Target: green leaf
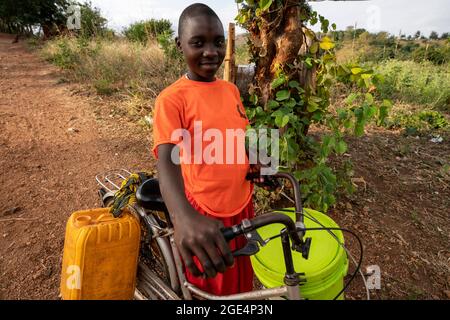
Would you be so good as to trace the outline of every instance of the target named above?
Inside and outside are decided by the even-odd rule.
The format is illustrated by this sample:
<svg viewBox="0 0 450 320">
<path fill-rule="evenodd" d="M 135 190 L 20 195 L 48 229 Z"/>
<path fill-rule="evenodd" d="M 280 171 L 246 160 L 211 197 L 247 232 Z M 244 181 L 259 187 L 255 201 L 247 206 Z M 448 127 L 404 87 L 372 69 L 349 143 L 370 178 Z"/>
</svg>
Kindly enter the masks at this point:
<svg viewBox="0 0 450 320">
<path fill-rule="evenodd" d="M 328 157 L 329 154 L 332 149 L 335 148 L 336 141 L 334 136 L 332 136 L 326 135 L 328 136 L 324 136 L 322 140 L 322 146 L 321 155 L 324 157 Z"/>
<path fill-rule="evenodd" d="M 342 109 L 338 109 L 337 111 L 339 120 L 343 120 L 347 118 L 348 114 L 346 110 Z"/>
<path fill-rule="evenodd" d="M 319 44 L 318 42 L 314 42 L 311 46 L 310 48 L 310 52 L 311 54 L 315 54 L 317 53 L 319 48 Z"/>
<path fill-rule="evenodd" d="M 272 4 L 273 0 L 260 0 L 259 5 L 260 5 L 260 9 L 263 11 L 265 11 L 269 9 L 269 8 Z"/>
<path fill-rule="evenodd" d="M 276 78 L 271 84 L 272 89 L 276 89 L 277 88 L 285 83 L 285 78 L 283 75 L 282 77 Z"/>
<path fill-rule="evenodd" d="M 277 101 L 281 101 L 286 100 L 290 98 L 290 94 L 289 90 L 280 90 L 282 91 L 278 91 L 276 95 L 276 99 Z"/>
<path fill-rule="evenodd" d="M 355 75 L 360 73 L 364 70 L 362 68 L 356 67 L 351 69 L 352 74 L 356 74 Z"/>
<path fill-rule="evenodd" d="M 323 117 L 323 113 L 321 112 L 315 112 L 311 118 L 313 120 L 317 122 L 321 121 Z"/>
<path fill-rule="evenodd" d="M 248 19 L 248 18 L 247 14 L 243 13 L 239 14 L 236 18 L 236 20 L 240 25 L 245 24 L 245 23 Z"/>
<path fill-rule="evenodd" d="M 262 107 L 260 106 L 259 105 L 256 109 L 256 114 L 260 114 L 264 113 L 264 111 Z"/>
<path fill-rule="evenodd" d="M 389 108 L 387 107 L 382 105 L 379 109 L 378 120 L 378 125 L 383 125 L 385 124 L 385 120 L 388 115 L 389 111 Z"/>
<path fill-rule="evenodd" d="M 292 108 L 296 106 L 296 104 L 297 104 L 295 99 L 291 98 L 286 102 L 284 103 L 284 107 L 285 106 L 289 108 Z"/>
<path fill-rule="evenodd" d="M 319 106 L 316 102 L 312 101 L 308 101 L 307 111 L 312 113 L 313 112 L 317 110 Z"/>
<path fill-rule="evenodd" d="M 256 109 L 252 108 L 247 108 L 246 111 L 247 116 L 249 119 L 253 119 L 256 113 Z"/>
<path fill-rule="evenodd" d="M 376 114 L 377 110 L 378 109 L 374 106 L 368 106 L 365 110 L 366 118 L 370 118 L 374 116 Z"/>
<path fill-rule="evenodd" d="M 358 119 L 362 119 L 363 115 L 363 111 L 362 108 L 357 108 L 359 109 L 356 109 L 353 111 L 355 115 Z"/>
<path fill-rule="evenodd" d="M 273 100 L 269 100 L 267 104 L 268 108 L 271 109 L 275 108 L 279 106 L 279 103 L 277 101 Z"/>
<path fill-rule="evenodd" d="M 305 29 L 305 34 L 308 38 L 312 40 L 315 39 L 315 34 L 312 30 L 308 29 Z"/>
<path fill-rule="evenodd" d="M 367 93 L 366 92 L 365 99 L 367 103 L 372 104 L 374 103 L 374 99 L 372 95 L 373 94 Z"/>
<path fill-rule="evenodd" d="M 357 122 L 355 126 L 355 135 L 359 137 L 363 135 L 364 133 L 364 122 L 362 121 L 358 122 Z"/>
<path fill-rule="evenodd" d="M 299 171 L 301 170 L 298 170 L 294 172 L 294 175 L 297 180 L 302 180 L 303 178 L 303 177 L 305 170 Z M 309 188 L 308 189 L 304 189 L 303 188 L 304 192 L 301 193 L 303 194 L 307 194 L 309 191 Z M 300 186 L 302 187 L 305 185 L 303 184 Z M 306 190 L 307 190 L 308 190 L 307 192 Z"/>
<path fill-rule="evenodd" d="M 323 138 L 322 144 L 327 147 L 334 147 L 335 145 L 335 141 L 336 143 L 335 137 L 333 136 L 328 135 Z"/>
<path fill-rule="evenodd" d="M 311 122 L 309 117 L 304 117 L 300 119 L 301 122 L 306 125 L 309 125 Z"/>
<path fill-rule="evenodd" d="M 275 119 L 275 123 L 278 128 L 281 128 L 282 127 L 282 123 L 283 115 L 277 115 Z"/>
<path fill-rule="evenodd" d="M 300 149 L 297 143 L 296 143 L 294 139 L 289 139 L 288 138 L 287 143 L 288 159 L 291 160 L 289 161 L 296 160 L 299 150 Z"/>
<path fill-rule="evenodd" d="M 351 93 L 346 99 L 345 101 L 347 105 L 351 105 L 358 97 L 359 95 L 356 93 Z"/>
<path fill-rule="evenodd" d="M 285 113 L 281 110 L 277 110 L 271 114 L 272 117 L 276 117 L 283 116 Z"/>
<path fill-rule="evenodd" d="M 301 89 L 300 86 L 299 82 L 298 82 L 294 80 L 293 81 L 289 81 L 288 85 L 289 85 L 290 88 L 295 88 L 299 90 Z"/>
<path fill-rule="evenodd" d="M 346 152 L 347 150 L 347 143 L 346 145 L 345 141 L 342 140 L 340 141 L 335 145 L 335 149 L 338 154 L 342 154 Z"/>
<path fill-rule="evenodd" d="M 289 117 L 288 115 L 284 115 L 280 114 L 279 116 L 278 114 L 275 120 L 275 124 L 279 127 L 277 128 L 283 128 L 289 121 Z"/>
<path fill-rule="evenodd" d="M 323 102 L 321 101 L 324 100 L 320 97 L 316 96 L 311 96 L 309 99 L 317 103 Z"/>
<path fill-rule="evenodd" d="M 254 105 L 257 105 L 258 103 L 258 96 L 255 94 L 254 94 L 249 97 L 249 101 Z"/>
<path fill-rule="evenodd" d="M 387 108 L 393 107 L 392 106 L 392 102 L 390 100 L 384 99 L 382 105 L 383 106 Z"/>
<path fill-rule="evenodd" d="M 348 119 L 344 121 L 344 124 L 343 124 L 346 129 L 350 129 L 352 126 L 352 121 L 349 119 Z"/>
<path fill-rule="evenodd" d="M 329 27 L 329 20 L 325 19 L 323 16 L 319 16 L 320 18 L 321 24 L 321 28 L 323 33 L 328 33 Z"/>
</svg>

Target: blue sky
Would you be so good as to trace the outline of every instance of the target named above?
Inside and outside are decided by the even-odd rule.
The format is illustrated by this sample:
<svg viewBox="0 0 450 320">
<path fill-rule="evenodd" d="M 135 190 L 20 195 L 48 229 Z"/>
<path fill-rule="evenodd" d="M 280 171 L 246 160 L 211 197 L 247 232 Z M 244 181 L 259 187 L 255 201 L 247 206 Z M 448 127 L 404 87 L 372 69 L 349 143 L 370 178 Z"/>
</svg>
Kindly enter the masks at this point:
<svg viewBox="0 0 450 320">
<path fill-rule="evenodd" d="M 386 31 L 397 35 L 401 31 L 404 35 L 413 34 L 418 30 L 428 36 L 433 29 L 439 33 L 450 32 L 450 0 L 370 0 L 368 1 L 352 1 L 342 2 L 324 1 L 312 3 L 313 8 L 337 25 L 338 29 L 344 29 L 348 26 L 356 24 L 357 27 L 365 28 L 373 32 Z M 132 22 L 152 18 L 165 18 L 170 20 L 175 27 L 180 14 L 185 7 L 198 1 L 186 0 L 92 0 L 93 5 L 101 9 L 104 16 L 108 18 L 110 27 L 117 30 L 121 30 Z M 197 2 L 205 3 L 215 10 L 225 25 L 232 22 L 237 13 L 237 8 L 234 0 L 201 0 Z"/>
</svg>

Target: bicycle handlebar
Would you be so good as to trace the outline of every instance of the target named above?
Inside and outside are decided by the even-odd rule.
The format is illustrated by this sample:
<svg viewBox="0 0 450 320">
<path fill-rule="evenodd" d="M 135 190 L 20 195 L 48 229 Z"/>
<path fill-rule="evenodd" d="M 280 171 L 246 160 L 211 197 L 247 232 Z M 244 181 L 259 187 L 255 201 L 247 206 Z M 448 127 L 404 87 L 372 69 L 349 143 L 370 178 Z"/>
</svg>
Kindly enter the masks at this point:
<svg viewBox="0 0 450 320">
<path fill-rule="evenodd" d="M 292 174 L 281 172 L 270 177 L 281 179 L 286 179 L 290 181 L 294 189 L 295 211 L 296 218 L 294 222 L 289 216 L 274 212 L 261 215 L 250 220 L 247 219 L 243 220 L 241 224 L 234 225 L 234 226 L 221 229 L 223 235 L 227 242 L 245 233 L 251 232 L 259 228 L 270 224 L 279 223 L 283 224 L 286 228 L 287 233 L 293 243 L 293 248 L 298 251 L 302 250 L 304 232 L 304 228 L 302 206 L 299 183 Z M 247 179 L 251 180 L 260 176 L 252 173 L 247 175 Z M 298 226 L 300 230 L 296 230 Z M 272 182 L 271 185 L 275 185 Z"/>
<path fill-rule="evenodd" d="M 300 191 L 300 186 L 298 181 L 292 174 L 284 172 L 280 172 L 268 177 L 272 177 L 280 179 L 285 179 L 289 180 L 293 187 L 294 193 L 294 197 L 296 216 L 296 222 L 300 222 L 303 223 L 302 204 L 301 196 Z M 247 175 L 247 179 L 250 179 L 259 177 L 260 176 L 254 173 L 252 173 Z"/>
<path fill-rule="evenodd" d="M 303 242 L 297 230 L 296 224 L 289 216 L 279 213 L 272 212 L 254 218 L 250 220 L 245 220 L 240 224 L 235 225 L 231 227 L 224 228 L 221 230 L 227 242 L 233 239 L 242 234 L 253 231 L 259 228 L 270 224 L 279 223 L 283 224 L 285 226 L 289 236 L 292 240 L 293 246 L 296 250 L 301 248 Z"/>
<path fill-rule="evenodd" d="M 278 173 L 274 175 L 277 178 L 282 178 L 286 179 L 290 181 L 293 187 L 294 191 L 294 196 L 296 215 L 296 221 L 299 222 L 303 223 L 303 212 L 301 196 L 300 191 L 300 186 L 298 181 L 292 174 L 283 172 Z"/>
</svg>

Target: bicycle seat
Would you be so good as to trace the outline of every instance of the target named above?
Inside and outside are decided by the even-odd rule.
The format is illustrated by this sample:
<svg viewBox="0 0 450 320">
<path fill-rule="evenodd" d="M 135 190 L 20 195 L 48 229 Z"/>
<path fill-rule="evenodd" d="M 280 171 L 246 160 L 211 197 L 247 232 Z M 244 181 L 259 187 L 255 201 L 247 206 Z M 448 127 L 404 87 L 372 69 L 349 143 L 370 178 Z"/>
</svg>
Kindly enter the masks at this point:
<svg viewBox="0 0 450 320">
<path fill-rule="evenodd" d="M 136 199 L 138 204 L 146 209 L 151 210 L 166 212 L 168 212 L 166 206 L 162 197 L 160 189 L 158 180 L 155 178 L 150 178 L 152 179 L 145 180 L 138 188 L 136 192 Z"/>
</svg>

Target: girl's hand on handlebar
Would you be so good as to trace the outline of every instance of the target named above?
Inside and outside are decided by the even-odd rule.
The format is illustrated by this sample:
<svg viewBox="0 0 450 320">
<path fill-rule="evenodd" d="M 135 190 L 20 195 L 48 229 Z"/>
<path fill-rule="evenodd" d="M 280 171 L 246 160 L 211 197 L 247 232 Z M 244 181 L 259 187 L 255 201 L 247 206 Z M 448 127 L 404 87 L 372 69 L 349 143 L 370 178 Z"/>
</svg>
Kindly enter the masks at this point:
<svg viewBox="0 0 450 320">
<path fill-rule="evenodd" d="M 275 177 L 265 175 L 261 175 L 261 168 L 264 166 L 260 164 L 250 164 L 250 168 L 248 173 L 247 175 L 247 179 L 258 186 L 265 189 L 266 190 L 274 190 L 274 189 L 278 191 L 281 187 L 281 186 L 278 182 Z"/>
<path fill-rule="evenodd" d="M 203 275 L 194 262 L 193 256 L 196 256 L 199 260 L 207 277 L 215 277 L 218 272 L 224 273 L 227 267 L 233 266 L 234 260 L 231 251 L 221 231 L 224 226 L 220 221 L 201 215 L 191 207 L 186 209 L 183 215 L 178 218 L 178 223 L 174 227 L 174 239 L 186 266 L 191 273 L 196 277 Z"/>
</svg>

